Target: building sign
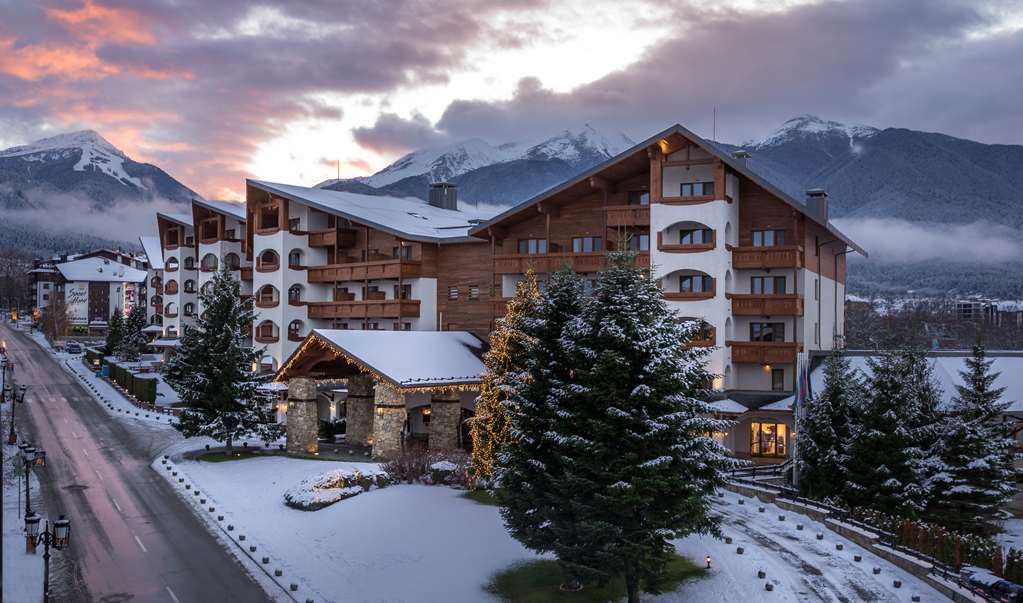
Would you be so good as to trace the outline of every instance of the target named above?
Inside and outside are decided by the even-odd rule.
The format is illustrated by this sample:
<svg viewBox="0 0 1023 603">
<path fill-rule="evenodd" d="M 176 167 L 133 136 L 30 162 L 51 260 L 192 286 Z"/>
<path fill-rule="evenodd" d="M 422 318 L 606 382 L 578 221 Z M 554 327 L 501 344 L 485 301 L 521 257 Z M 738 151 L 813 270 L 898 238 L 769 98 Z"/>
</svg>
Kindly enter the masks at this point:
<svg viewBox="0 0 1023 603">
<path fill-rule="evenodd" d="M 69 318 L 72 324 L 88 324 L 89 295 L 88 282 L 72 282 L 65 285 L 65 302 Z"/>
</svg>

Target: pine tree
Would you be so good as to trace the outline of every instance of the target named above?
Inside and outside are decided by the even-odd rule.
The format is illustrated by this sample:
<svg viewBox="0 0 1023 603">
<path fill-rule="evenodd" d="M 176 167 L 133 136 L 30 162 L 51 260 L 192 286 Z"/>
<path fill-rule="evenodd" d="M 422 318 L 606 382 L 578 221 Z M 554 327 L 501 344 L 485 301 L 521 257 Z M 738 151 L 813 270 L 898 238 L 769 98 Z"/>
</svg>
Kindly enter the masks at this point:
<svg viewBox="0 0 1023 603">
<path fill-rule="evenodd" d="M 999 374 L 991 371 L 992 361 L 987 359 L 984 348 L 978 346 L 973 349 L 973 356 L 965 361 L 966 370 L 960 372 L 964 384 L 957 386 L 949 411 L 942 421 L 942 432 L 935 442 L 934 450 L 941 464 L 941 470 L 929 481 L 935 495 L 929 512 L 934 520 L 951 529 L 987 535 L 997 531 L 994 520 L 1000 509 L 1016 492 L 1012 455 L 1013 444 L 1001 422 L 1001 416 L 1010 403 L 1000 401 L 1005 388 L 993 387 Z"/>
<path fill-rule="evenodd" d="M 490 483 L 495 477 L 494 465 L 496 456 L 510 438 L 510 423 L 503 406 L 510 378 L 509 372 L 520 362 L 524 343 L 522 323 L 525 318 L 535 316 L 540 302 L 540 296 L 535 274 L 529 270 L 516 287 L 516 294 L 508 303 L 506 316 L 498 320 L 495 330 L 490 334 L 488 351 L 484 357 L 485 371 L 475 409 L 475 415 L 470 423 L 471 436 L 473 445 L 469 471 L 470 478 L 475 485 Z"/>
<path fill-rule="evenodd" d="M 276 423 L 271 401 L 258 390 L 258 383 L 250 367 L 263 356 L 263 349 L 245 348 L 243 328 L 252 322 L 254 315 L 251 298 L 242 303 L 240 296 L 240 286 L 226 266 L 211 279 L 212 286 L 204 288 L 199 294 L 203 311 L 193 325 L 184 329 L 177 352 L 169 362 L 164 375 L 166 381 L 178 394 L 185 408 L 175 427 L 187 437 L 206 436 L 225 443 L 229 450 L 234 440 L 250 435 L 256 435 L 265 440 L 274 440 L 282 433 L 281 426 Z"/>
<path fill-rule="evenodd" d="M 124 361 L 134 362 L 139 359 L 148 342 L 143 330 L 146 325 L 146 315 L 145 310 L 142 306 L 136 305 L 132 309 L 123 325 L 121 337 L 116 349 L 116 355 Z"/>
<path fill-rule="evenodd" d="M 124 324 L 123 315 L 120 309 L 115 309 L 110 318 L 108 325 L 108 330 L 105 343 L 105 349 L 107 354 L 111 355 L 115 355 L 123 335 L 124 329 Z"/>
<path fill-rule="evenodd" d="M 806 415 L 797 427 L 800 438 L 798 450 L 800 467 L 799 486 L 804 495 L 819 499 L 840 497 L 846 481 L 846 471 L 852 414 L 860 406 L 863 394 L 861 380 L 857 372 L 851 369 L 849 360 L 836 350 L 824 362 L 825 381 L 824 388 L 817 396 L 807 402 Z"/>
</svg>

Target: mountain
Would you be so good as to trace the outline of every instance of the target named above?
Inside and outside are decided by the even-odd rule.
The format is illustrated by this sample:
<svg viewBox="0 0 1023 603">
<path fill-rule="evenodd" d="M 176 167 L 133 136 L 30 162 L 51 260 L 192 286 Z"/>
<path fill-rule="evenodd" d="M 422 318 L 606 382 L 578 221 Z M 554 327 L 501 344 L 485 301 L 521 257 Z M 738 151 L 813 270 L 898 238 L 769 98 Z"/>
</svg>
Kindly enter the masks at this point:
<svg viewBox="0 0 1023 603">
<path fill-rule="evenodd" d="M 438 148 L 420 150 L 406 155 L 372 176 L 346 180 L 332 180 L 317 185 L 324 188 L 369 194 L 426 197 L 429 183 L 447 181 L 458 184 L 460 197 L 473 202 L 500 205 L 511 205 L 529 197 L 617 154 L 634 144 L 624 134 L 604 135 L 588 124 L 577 130 L 567 130 L 537 143 L 510 143 L 492 145 L 477 138 Z"/>
<path fill-rule="evenodd" d="M 42 139 L 26 145 L 0 150 L 0 207 L 10 210 L 43 207 L 48 197 L 65 194 L 89 201 L 93 208 L 100 209 L 121 201 L 147 201 L 158 199 L 186 203 L 197 194 L 154 165 L 134 161 L 95 131 L 84 130 Z"/>
</svg>

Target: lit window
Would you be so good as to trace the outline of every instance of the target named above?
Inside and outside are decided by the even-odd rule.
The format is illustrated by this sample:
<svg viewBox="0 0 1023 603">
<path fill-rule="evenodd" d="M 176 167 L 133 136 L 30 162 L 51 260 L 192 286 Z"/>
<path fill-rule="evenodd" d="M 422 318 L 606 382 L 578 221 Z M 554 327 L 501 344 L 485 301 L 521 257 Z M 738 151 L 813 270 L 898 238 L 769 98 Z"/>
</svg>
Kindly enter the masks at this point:
<svg viewBox="0 0 1023 603">
<path fill-rule="evenodd" d="M 752 456 L 763 456 L 782 457 L 787 455 L 787 425 L 783 423 L 772 423 L 752 422 L 751 427 L 751 440 L 750 451 Z"/>
</svg>

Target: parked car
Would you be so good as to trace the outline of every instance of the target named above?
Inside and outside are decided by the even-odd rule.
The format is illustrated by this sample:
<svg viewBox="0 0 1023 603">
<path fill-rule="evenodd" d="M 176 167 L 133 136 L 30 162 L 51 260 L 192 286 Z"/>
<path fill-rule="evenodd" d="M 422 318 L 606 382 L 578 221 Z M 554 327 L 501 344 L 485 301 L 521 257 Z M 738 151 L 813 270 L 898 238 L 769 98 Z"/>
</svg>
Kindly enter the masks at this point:
<svg viewBox="0 0 1023 603">
<path fill-rule="evenodd" d="M 78 342 L 72 341 L 68 341 L 65 346 L 65 351 L 70 354 L 83 354 L 83 349 L 82 345 Z"/>
<path fill-rule="evenodd" d="M 987 569 L 969 566 L 961 568 L 960 577 L 974 592 L 985 595 L 994 600 L 1005 603 L 1023 603 L 1023 585 L 1006 580 L 995 575 Z"/>
</svg>

